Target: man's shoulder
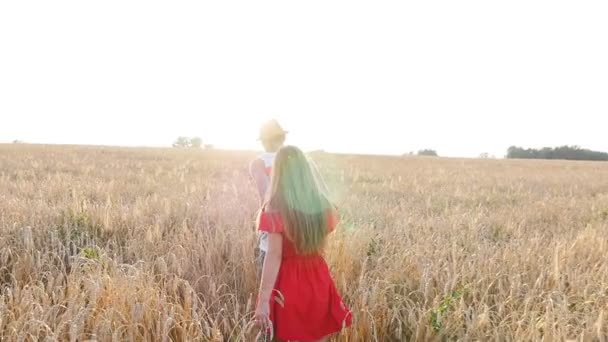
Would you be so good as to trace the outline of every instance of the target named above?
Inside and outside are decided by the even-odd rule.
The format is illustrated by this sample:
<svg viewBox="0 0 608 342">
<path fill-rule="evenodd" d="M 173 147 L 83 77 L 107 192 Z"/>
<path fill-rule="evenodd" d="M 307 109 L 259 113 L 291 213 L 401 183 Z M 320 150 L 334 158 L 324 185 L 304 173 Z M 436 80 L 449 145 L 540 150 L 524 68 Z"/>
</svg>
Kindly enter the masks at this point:
<svg viewBox="0 0 608 342">
<path fill-rule="evenodd" d="M 271 166 L 273 164 L 276 154 L 277 153 L 266 152 L 259 156 L 258 155 L 258 159 L 260 159 L 264 164 L 267 167 Z"/>
</svg>

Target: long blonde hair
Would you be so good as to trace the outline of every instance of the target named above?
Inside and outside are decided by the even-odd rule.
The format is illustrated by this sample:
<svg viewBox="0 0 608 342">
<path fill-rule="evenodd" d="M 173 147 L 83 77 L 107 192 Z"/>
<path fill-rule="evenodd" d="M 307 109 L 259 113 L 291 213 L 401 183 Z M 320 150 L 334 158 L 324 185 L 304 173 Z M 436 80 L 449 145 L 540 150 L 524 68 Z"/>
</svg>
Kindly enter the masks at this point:
<svg viewBox="0 0 608 342">
<path fill-rule="evenodd" d="M 324 185 L 317 175 L 313 166 L 301 150 L 293 146 L 287 146 L 280 149 L 276 155 L 272 171 L 270 189 L 267 200 L 267 208 L 276 211 L 282 216 L 287 238 L 293 242 L 299 254 L 314 254 L 320 252 L 324 247 L 328 231 L 329 219 L 328 210 L 333 207 L 326 194 Z"/>
</svg>

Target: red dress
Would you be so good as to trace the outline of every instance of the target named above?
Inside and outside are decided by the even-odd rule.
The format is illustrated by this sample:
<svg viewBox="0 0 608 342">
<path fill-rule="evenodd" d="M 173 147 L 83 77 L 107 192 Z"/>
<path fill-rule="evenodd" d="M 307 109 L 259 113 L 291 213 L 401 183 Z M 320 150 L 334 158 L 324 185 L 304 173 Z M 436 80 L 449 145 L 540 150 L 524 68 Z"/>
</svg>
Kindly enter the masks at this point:
<svg viewBox="0 0 608 342">
<path fill-rule="evenodd" d="M 270 305 L 270 317 L 273 323 L 276 337 L 283 340 L 317 340 L 340 331 L 345 327 L 351 325 L 352 317 L 351 313 L 342 300 L 331 277 L 328 266 L 322 255 L 298 255 L 294 244 L 283 234 L 284 228 L 282 217 L 278 213 L 262 211 L 258 219 L 258 229 L 270 233 L 282 233 L 282 260 L 274 290 L 281 294 L 273 293 Z M 331 212 L 329 232 L 334 230 L 338 220 L 335 213 Z M 282 300 L 282 305 L 276 301 L 275 296 Z"/>
</svg>

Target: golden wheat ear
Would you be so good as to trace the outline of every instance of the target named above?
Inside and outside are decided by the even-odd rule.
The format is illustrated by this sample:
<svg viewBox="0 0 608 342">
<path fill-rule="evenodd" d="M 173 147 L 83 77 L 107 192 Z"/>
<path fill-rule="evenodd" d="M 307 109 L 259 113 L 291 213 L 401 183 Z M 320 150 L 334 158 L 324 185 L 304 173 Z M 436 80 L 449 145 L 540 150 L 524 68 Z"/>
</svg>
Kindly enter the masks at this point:
<svg viewBox="0 0 608 342">
<path fill-rule="evenodd" d="M 285 307 L 285 299 L 281 292 L 275 289 L 274 291 L 273 289 L 273 293 L 276 293 L 276 297 L 275 295 L 274 300 L 276 302 L 283 308 Z"/>
</svg>

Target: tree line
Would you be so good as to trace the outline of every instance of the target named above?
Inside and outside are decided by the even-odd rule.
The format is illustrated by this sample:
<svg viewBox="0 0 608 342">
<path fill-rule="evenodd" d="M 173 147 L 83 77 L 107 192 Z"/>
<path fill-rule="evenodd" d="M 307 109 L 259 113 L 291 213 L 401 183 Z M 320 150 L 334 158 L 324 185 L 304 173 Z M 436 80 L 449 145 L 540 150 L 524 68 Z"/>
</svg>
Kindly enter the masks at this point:
<svg viewBox="0 0 608 342">
<path fill-rule="evenodd" d="M 190 138 L 190 137 L 181 136 L 176 139 L 172 146 L 176 148 L 202 148 L 203 146 L 203 142 L 201 138 L 199 137 L 194 137 Z"/>
<path fill-rule="evenodd" d="M 540 149 L 524 148 L 516 146 L 512 146 L 508 148 L 506 158 L 509 159 L 549 159 L 572 160 L 608 161 L 608 153 L 586 149 L 576 146 L 571 146 L 566 145 L 557 147 L 545 147 Z M 213 145 L 204 145 L 203 140 L 199 137 L 191 137 L 179 136 L 173 144 L 174 148 L 191 148 L 195 149 L 206 148 L 213 148 Z M 410 152 L 406 155 L 412 155 L 438 157 L 437 151 L 432 149 L 422 149 L 416 152 Z M 483 159 L 494 158 L 487 153 L 483 153 L 478 156 Z"/>
<path fill-rule="evenodd" d="M 575 160 L 606 161 L 608 161 L 608 153 L 584 149 L 578 146 L 563 146 L 551 148 L 552 147 L 545 147 L 541 149 L 532 149 L 530 148 L 526 149 L 516 146 L 512 146 L 508 148 L 506 157 L 512 159 L 552 159 Z"/>
</svg>

